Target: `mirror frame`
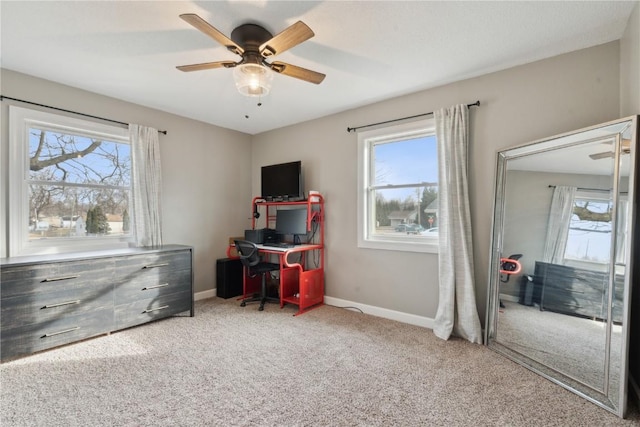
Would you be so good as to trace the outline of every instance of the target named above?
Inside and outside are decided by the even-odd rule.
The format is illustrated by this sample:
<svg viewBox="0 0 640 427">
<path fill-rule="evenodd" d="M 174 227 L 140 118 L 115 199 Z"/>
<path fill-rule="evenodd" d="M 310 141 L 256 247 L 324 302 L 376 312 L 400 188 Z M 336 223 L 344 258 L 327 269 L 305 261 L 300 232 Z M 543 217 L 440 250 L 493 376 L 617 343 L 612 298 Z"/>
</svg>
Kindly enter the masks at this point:
<svg viewBox="0 0 640 427">
<path fill-rule="evenodd" d="M 515 362 L 619 416 L 624 418 L 627 408 L 628 376 L 631 309 L 631 292 L 633 281 L 633 272 L 634 246 L 640 253 L 640 242 L 633 242 L 634 230 L 638 225 L 638 199 L 636 195 L 639 169 L 637 151 L 639 116 L 632 116 L 542 139 L 518 146 L 498 151 L 495 175 L 495 185 L 488 288 L 488 293 L 485 329 L 485 345 Z M 630 124 L 623 129 L 631 129 L 631 143 L 628 192 L 629 208 L 629 219 L 626 225 L 627 237 L 625 259 L 626 266 L 624 280 L 621 344 L 619 380 L 619 389 L 615 390 L 614 399 L 608 391 L 610 363 L 609 359 L 612 318 L 610 305 L 608 318 L 605 348 L 604 391 L 600 392 L 567 374 L 523 354 L 496 340 L 497 333 L 500 299 L 500 267 L 504 235 L 507 176 L 508 162 L 522 157 L 593 142 L 593 136 L 600 128 L 623 126 L 626 122 Z M 616 144 L 615 160 L 612 174 L 613 188 L 614 214 L 619 192 L 620 169 L 621 144 Z M 613 286 L 615 258 L 610 256 L 609 267 L 609 290 Z M 615 232 L 612 232 L 612 246 L 615 246 Z M 612 223 L 612 231 L 615 227 L 615 214 Z M 592 137 L 584 139 L 588 134 Z"/>
</svg>

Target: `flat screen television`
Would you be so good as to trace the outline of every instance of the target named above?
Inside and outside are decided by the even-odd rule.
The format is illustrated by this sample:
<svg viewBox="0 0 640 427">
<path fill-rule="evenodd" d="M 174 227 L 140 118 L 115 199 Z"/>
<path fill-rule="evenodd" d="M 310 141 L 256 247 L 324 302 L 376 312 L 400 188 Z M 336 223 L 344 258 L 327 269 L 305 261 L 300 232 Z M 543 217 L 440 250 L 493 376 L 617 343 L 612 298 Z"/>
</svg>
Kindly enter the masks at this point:
<svg viewBox="0 0 640 427">
<path fill-rule="evenodd" d="M 304 190 L 301 161 L 293 161 L 295 162 L 284 163 L 266 166 L 261 167 L 261 197 L 268 201 L 295 201 L 304 200 Z"/>
</svg>

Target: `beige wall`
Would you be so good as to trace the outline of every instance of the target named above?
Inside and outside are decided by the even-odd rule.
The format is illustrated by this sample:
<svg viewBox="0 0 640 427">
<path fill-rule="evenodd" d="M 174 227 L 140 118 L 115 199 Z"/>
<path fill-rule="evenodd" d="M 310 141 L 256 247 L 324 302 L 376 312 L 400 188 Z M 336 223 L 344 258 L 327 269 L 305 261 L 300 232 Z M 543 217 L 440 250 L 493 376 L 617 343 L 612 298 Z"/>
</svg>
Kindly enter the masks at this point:
<svg viewBox="0 0 640 427">
<path fill-rule="evenodd" d="M 261 165 L 299 159 L 303 161 L 307 190 L 318 190 L 326 196 L 326 233 L 327 251 L 326 274 L 326 294 L 331 297 L 429 318 L 435 317 L 438 299 L 438 278 L 437 255 L 356 248 L 356 133 L 346 133 L 347 128 L 431 111 L 444 106 L 481 100 L 482 106 L 471 109 L 470 188 L 474 244 L 477 300 L 481 318 L 484 322 L 486 300 L 495 168 L 497 150 L 614 119 L 619 116 L 620 100 L 619 42 L 607 44 L 378 103 L 331 116 L 254 136 L 252 150 L 252 171 L 258 171 Z M 253 193 L 259 193 L 259 175 L 253 175 Z"/>
<path fill-rule="evenodd" d="M 243 219 L 250 215 L 250 177 L 237 171 L 250 164 L 250 136 L 144 107 L 7 70 L 1 70 L 1 89 L 4 96 L 21 99 L 125 122 L 131 122 L 166 130 L 168 135 L 160 135 L 163 186 L 162 190 L 163 238 L 165 243 L 178 243 L 195 247 L 195 286 L 197 292 L 215 289 L 215 260 L 226 256 L 225 252 L 229 236 L 243 230 L 245 225 Z M 8 137 L 8 101 L 2 103 L 1 163 L 2 205 L 6 206 L 6 197 Z M 0 235 L 6 236 L 6 207 L 0 210 Z M 0 256 L 6 256 L 7 244 L 3 237 Z"/>
<path fill-rule="evenodd" d="M 640 0 L 632 12 L 623 36 L 620 42 L 621 50 L 620 66 L 621 82 L 620 106 L 621 117 L 640 114 Z"/>
</svg>

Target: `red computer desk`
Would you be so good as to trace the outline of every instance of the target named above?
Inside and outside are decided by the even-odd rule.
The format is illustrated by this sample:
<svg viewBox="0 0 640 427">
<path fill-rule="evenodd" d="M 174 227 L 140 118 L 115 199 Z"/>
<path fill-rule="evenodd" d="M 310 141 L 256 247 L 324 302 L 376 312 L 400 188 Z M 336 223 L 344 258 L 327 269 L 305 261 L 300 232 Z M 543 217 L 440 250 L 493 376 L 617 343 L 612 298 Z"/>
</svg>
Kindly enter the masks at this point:
<svg viewBox="0 0 640 427">
<path fill-rule="evenodd" d="M 302 244 L 287 248 L 268 246 L 257 244 L 260 253 L 266 257 L 277 257 L 280 266 L 279 273 L 279 285 L 280 307 L 283 308 L 285 304 L 293 304 L 298 306 L 298 310 L 294 315 L 301 314 L 324 303 L 324 249 L 322 244 Z M 243 277 L 243 294 L 242 299 L 247 298 L 260 291 L 260 277 L 251 278 L 247 275 L 245 267 Z M 231 258 L 238 258 L 232 252 L 234 245 L 230 245 L 227 251 L 227 256 Z M 316 263 L 312 263 L 314 255 L 317 255 Z M 299 260 L 294 261 L 295 257 Z"/>
</svg>

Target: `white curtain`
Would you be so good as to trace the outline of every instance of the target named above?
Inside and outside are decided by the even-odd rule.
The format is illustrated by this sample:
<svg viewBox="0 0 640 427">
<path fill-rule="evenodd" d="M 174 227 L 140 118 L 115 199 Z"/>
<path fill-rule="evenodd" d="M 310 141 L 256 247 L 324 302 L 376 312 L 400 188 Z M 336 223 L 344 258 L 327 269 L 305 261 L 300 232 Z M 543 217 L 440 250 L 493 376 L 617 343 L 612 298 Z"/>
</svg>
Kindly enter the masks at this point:
<svg viewBox="0 0 640 427">
<path fill-rule="evenodd" d="M 468 116 L 468 107 L 464 104 L 434 111 L 438 149 L 439 187 L 438 220 L 439 230 L 439 303 L 435 320 L 434 333 L 439 337 L 446 340 L 453 334 L 475 343 L 482 343 L 482 330 L 477 310 L 475 292 L 471 225 L 468 190 L 467 157 L 469 133 Z"/>
<path fill-rule="evenodd" d="M 615 260 L 616 264 L 625 264 L 626 252 L 626 245 L 627 235 L 626 233 L 628 221 L 629 204 L 627 200 L 620 200 L 618 204 L 618 212 L 616 228 L 617 229 L 616 252 L 616 256 Z"/>
<path fill-rule="evenodd" d="M 134 124 L 129 124 L 129 130 L 131 143 L 132 163 L 132 180 L 134 223 L 134 233 L 136 246 L 158 246 L 162 244 L 161 218 L 160 206 L 161 202 L 161 167 L 158 134 L 157 129 L 141 126 Z"/>
<path fill-rule="evenodd" d="M 573 214 L 574 200 L 577 189 L 576 187 L 562 186 L 556 186 L 554 190 L 551 203 L 547 228 L 547 233 L 543 255 L 543 261 L 550 263 L 562 264 L 567 243 L 570 222 Z"/>
</svg>

